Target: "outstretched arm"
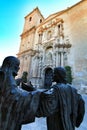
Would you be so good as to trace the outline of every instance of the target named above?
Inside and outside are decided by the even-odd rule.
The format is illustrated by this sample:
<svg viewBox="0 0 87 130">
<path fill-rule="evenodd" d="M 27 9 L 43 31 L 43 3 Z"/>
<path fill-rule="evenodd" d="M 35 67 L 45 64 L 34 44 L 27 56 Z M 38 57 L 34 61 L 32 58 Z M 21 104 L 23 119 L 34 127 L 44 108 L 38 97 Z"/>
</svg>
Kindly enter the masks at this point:
<svg viewBox="0 0 87 130">
<path fill-rule="evenodd" d="M 56 92 L 55 93 L 55 89 L 51 89 L 45 92 L 42 92 L 40 96 L 40 101 L 37 113 L 37 115 L 35 116 L 40 117 L 46 117 L 52 114 L 57 111 L 58 111 L 58 96 Z"/>
</svg>

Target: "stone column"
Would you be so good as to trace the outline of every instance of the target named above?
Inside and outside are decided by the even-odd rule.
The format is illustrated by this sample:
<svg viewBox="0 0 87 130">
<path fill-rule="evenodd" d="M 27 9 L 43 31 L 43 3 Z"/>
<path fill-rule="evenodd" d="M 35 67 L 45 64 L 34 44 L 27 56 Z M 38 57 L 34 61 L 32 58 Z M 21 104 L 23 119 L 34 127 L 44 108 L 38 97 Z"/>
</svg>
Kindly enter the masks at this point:
<svg viewBox="0 0 87 130">
<path fill-rule="evenodd" d="M 18 74 L 19 78 L 20 77 L 22 76 L 23 68 L 23 56 L 21 56 L 20 58 L 19 56 L 20 64 L 20 68 Z"/>
<path fill-rule="evenodd" d="M 58 26 L 55 26 L 54 29 L 54 37 L 58 37 Z"/>
<path fill-rule="evenodd" d="M 64 66 L 63 59 L 63 52 L 61 52 L 61 66 L 63 67 Z"/>
<path fill-rule="evenodd" d="M 59 65 L 59 55 L 57 50 L 56 55 L 56 67 L 60 66 Z"/>
<path fill-rule="evenodd" d="M 24 56 L 22 56 L 21 59 L 20 67 L 21 69 L 21 73 L 23 73 L 24 61 Z"/>
<path fill-rule="evenodd" d="M 39 58 L 39 77 L 41 77 L 42 65 L 42 53 Z"/>
<path fill-rule="evenodd" d="M 45 48 L 43 51 L 43 58 L 42 63 L 44 66 L 45 62 Z"/>
<path fill-rule="evenodd" d="M 24 56 L 24 60 L 23 67 L 23 71 L 27 71 L 27 56 Z"/>
<path fill-rule="evenodd" d="M 28 78 L 29 80 L 32 76 L 32 72 L 31 65 L 31 58 L 32 58 L 30 54 L 29 54 L 27 58 L 28 58 L 27 63 L 27 68 L 28 74 Z"/>
<path fill-rule="evenodd" d="M 59 55 L 58 48 L 56 48 L 56 67 L 60 66 L 59 65 Z"/>
<path fill-rule="evenodd" d="M 58 65 L 61 66 L 61 52 L 58 52 Z"/>
<path fill-rule="evenodd" d="M 57 66 L 56 65 L 56 54 L 55 45 L 55 41 L 53 44 L 53 67 Z"/>
</svg>

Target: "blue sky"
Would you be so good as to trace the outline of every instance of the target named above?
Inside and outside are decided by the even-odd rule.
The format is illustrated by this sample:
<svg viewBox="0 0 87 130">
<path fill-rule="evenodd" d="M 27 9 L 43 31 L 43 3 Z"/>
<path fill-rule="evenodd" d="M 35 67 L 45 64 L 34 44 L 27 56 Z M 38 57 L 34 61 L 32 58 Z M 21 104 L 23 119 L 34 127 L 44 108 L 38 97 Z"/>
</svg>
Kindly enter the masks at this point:
<svg viewBox="0 0 87 130">
<path fill-rule="evenodd" d="M 62 10 L 75 4 L 81 0 L 0 0 L 0 66 L 4 57 L 5 58 L 7 56 L 12 55 L 16 56 L 17 52 L 18 54 L 20 43 L 20 35 L 22 32 L 24 24 L 24 17 L 28 14 L 35 8 L 38 6 L 42 14 L 45 18 L 49 16 L 49 15 Z"/>
</svg>

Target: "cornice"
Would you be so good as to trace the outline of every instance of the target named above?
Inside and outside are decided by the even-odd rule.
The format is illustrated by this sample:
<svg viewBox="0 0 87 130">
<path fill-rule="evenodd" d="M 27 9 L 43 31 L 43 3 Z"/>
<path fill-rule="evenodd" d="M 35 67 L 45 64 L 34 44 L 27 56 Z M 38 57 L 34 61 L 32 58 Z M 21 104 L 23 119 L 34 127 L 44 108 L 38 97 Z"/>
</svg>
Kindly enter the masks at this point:
<svg viewBox="0 0 87 130">
<path fill-rule="evenodd" d="M 40 27 L 40 30 L 39 28 L 38 33 L 42 32 L 56 25 L 61 22 L 62 24 L 64 22 L 63 19 L 57 18 L 55 20 L 54 18 L 51 22 L 51 24 L 48 24 Z"/>
<path fill-rule="evenodd" d="M 26 50 L 25 50 L 21 52 L 20 52 L 16 55 L 19 56 L 28 52 L 29 53 L 33 53 L 35 51 L 32 49 L 28 49 Z"/>
<path fill-rule="evenodd" d="M 20 36 L 22 37 L 27 35 L 31 32 L 36 30 L 36 27 L 34 26 L 28 30 L 27 31 L 22 33 Z"/>
<path fill-rule="evenodd" d="M 81 3 L 87 0 L 82 0 L 72 6 L 70 7 L 68 7 L 64 10 L 58 12 L 50 15 L 39 25 L 38 25 L 37 29 L 38 28 L 46 23 L 47 23 L 51 20 L 56 18 L 56 17 L 60 16 L 65 13 L 67 12 L 76 6 L 77 6 Z M 51 16 L 54 15 L 53 17 Z"/>
</svg>

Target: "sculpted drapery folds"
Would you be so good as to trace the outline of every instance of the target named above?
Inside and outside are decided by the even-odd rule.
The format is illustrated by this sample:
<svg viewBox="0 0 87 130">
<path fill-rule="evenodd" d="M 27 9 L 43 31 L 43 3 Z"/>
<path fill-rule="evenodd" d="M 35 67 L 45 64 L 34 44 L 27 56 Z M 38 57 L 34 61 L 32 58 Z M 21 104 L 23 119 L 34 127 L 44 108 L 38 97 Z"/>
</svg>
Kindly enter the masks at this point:
<svg viewBox="0 0 87 130">
<path fill-rule="evenodd" d="M 35 91 L 29 92 L 22 90 L 18 89 L 17 84 L 16 86 L 15 76 L 16 76 L 19 69 L 19 64 L 20 64 L 19 60 L 16 57 L 10 56 L 4 59 L 2 66 L 0 69 L 0 130 L 21 130 L 21 125 L 24 124 L 32 122 L 35 120 L 35 113 L 36 113 L 39 101 L 39 92 Z"/>
<path fill-rule="evenodd" d="M 85 105 L 84 100 L 83 100 L 81 95 L 77 93 L 77 90 L 69 84 L 67 84 L 66 77 L 66 73 L 64 69 L 65 68 L 60 67 L 54 68 L 53 79 L 54 83 L 55 81 L 57 83 L 51 87 L 51 89 L 43 91 L 42 89 L 41 91 L 35 90 L 29 91 L 22 90 L 18 88 L 15 80 L 15 76 L 16 76 L 19 69 L 19 64 L 20 64 L 19 60 L 15 57 L 11 56 L 5 58 L 2 65 L 0 69 L 0 130 L 21 130 L 21 125 L 24 124 L 33 122 L 35 120 L 35 116 L 40 117 L 47 117 L 47 129 L 50 130 L 75 130 L 75 126 L 78 127 L 81 123 L 83 119 L 85 111 Z"/>
<path fill-rule="evenodd" d="M 56 67 L 58 68 L 54 68 L 53 79 L 54 82 L 56 82 L 56 84 L 52 86 L 50 90 L 46 90 L 48 91 L 42 93 L 40 97 L 40 102 L 37 114 L 37 117 L 47 117 L 47 129 L 50 130 L 75 130 L 75 127 L 79 127 L 83 120 L 83 119 L 85 112 L 85 104 L 84 100 L 83 100 L 81 95 L 77 93 L 77 91 L 72 85 L 68 84 L 67 85 L 66 77 L 66 73 L 65 69 L 61 67 Z"/>
</svg>

